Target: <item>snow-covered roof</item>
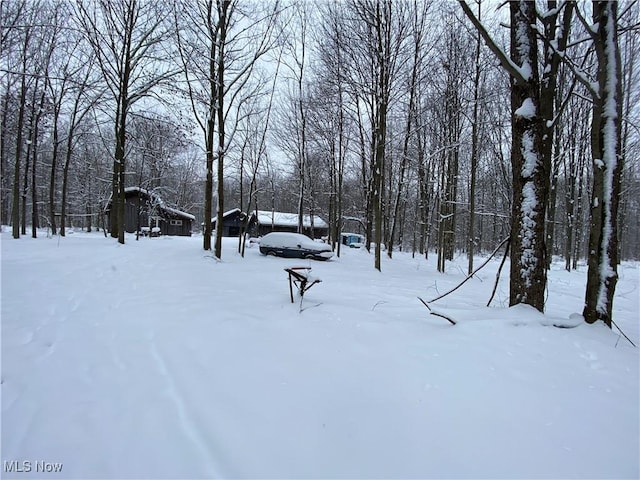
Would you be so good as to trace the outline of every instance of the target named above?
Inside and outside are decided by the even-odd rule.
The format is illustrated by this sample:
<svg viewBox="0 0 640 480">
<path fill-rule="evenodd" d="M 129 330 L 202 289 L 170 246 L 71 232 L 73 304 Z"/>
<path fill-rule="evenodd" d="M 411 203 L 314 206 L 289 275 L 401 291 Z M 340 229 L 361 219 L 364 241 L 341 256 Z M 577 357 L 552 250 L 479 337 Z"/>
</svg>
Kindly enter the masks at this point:
<svg viewBox="0 0 640 480">
<path fill-rule="evenodd" d="M 240 212 L 240 210 L 239 208 L 236 208 L 229 210 L 223 213 L 223 217 L 226 217 L 234 213 L 239 212 Z"/>
<path fill-rule="evenodd" d="M 233 214 L 242 211 L 238 208 L 234 208 L 223 213 L 223 218 L 225 218 Z M 215 216 L 211 218 L 212 223 L 217 221 L 217 216 Z"/>
<path fill-rule="evenodd" d="M 149 191 L 143 188 L 135 186 L 125 187 L 125 194 L 127 193 L 138 192 L 149 197 L 153 199 L 159 207 L 169 213 L 189 219 L 193 221 L 195 220 L 195 216 L 177 209 L 167 206 L 166 204 L 158 194 Z"/>
<path fill-rule="evenodd" d="M 258 224 L 294 227 L 298 225 L 298 213 L 293 213 L 275 212 L 269 211 L 257 210 L 257 216 Z M 314 228 L 328 228 L 328 224 L 320 217 L 314 214 L 313 219 L 313 224 Z M 306 229 L 311 227 L 311 215 L 303 215 L 303 225 Z"/>
</svg>

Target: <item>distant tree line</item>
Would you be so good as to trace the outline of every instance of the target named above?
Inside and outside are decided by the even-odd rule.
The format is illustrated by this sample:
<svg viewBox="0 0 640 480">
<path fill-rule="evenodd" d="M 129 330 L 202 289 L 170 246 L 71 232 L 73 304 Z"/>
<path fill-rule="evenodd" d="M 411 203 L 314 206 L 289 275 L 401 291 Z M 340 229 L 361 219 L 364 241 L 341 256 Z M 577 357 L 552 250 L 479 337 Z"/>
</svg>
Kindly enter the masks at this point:
<svg viewBox="0 0 640 480">
<path fill-rule="evenodd" d="M 205 0 L 176 0 L 160 4 L 147 0 L 6 0 L 0 5 L 1 222 L 10 226 L 15 239 L 44 227 L 63 236 L 70 225 L 105 229 L 103 210 L 110 199 L 114 204 L 109 234 L 124 244 L 124 188 L 136 185 L 161 194 L 166 203 L 190 212 L 204 225 L 203 248 L 221 257 L 222 215 L 229 208 L 294 211 L 301 231 L 303 215 L 316 213 L 329 221 L 329 241 L 340 255 L 340 231 L 363 232 L 373 252 L 374 268 L 381 269 L 381 257 L 402 251 L 433 258 L 440 272 L 455 255 L 466 255 L 472 273 L 474 255 L 487 253 L 509 236 L 511 304 L 527 303 L 543 311 L 547 270 L 554 256 L 562 258 L 568 271 L 585 261 L 589 271 L 584 314 L 588 321 L 610 320 L 617 265 L 622 259 L 640 259 L 639 15 L 638 2 L 515 1 L 501 7 L 491 2 L 394 2 L 390 0 L 349 0 L 344 2 Z M 212 235 L 212 217 L 217 216 L 218 235 Z"/>
</svg>

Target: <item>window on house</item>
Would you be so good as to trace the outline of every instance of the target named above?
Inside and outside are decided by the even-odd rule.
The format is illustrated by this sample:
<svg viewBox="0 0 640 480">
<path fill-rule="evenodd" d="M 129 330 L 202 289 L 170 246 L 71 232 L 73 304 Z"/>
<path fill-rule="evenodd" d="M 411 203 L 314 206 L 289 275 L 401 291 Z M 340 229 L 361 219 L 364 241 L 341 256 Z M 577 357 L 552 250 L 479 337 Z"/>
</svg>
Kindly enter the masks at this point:
<svg viewBox="0 0 640 480">
<path fill-rule="evenodd" d="M 177 220 L 174 219 L 170 220 L 170 225 L 181 226 L 183 222 L 181 221 L 183 220 Z"/>
</svg>

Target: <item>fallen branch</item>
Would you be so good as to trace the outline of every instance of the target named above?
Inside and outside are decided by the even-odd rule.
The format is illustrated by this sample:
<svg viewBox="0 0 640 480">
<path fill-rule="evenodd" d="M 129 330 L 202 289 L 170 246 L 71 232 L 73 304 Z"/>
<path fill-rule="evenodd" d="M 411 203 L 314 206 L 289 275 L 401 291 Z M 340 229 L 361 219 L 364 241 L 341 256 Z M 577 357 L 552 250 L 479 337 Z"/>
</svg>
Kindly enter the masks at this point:
<svg viewBox="0 0 640 480">
<path fill-rule="evenodd" d="M 612 324 L 617 328 L 622 335 L 626 339 L 636 348 L 638 348 L 629 338 L 621 329 L 613 320 L 611 320 Z"/>
<path fill-rule="evenodd" d="M 509 241 L 510 237 L 507 237 L 502 241 L 485 261 L 477 268 L 462 281 L 462 282 L 452 289 L 428 302 L 428 303 L 432 303 L 446 296 L 455 291 L 459 288 L 471 278 L 488 263 L 504 244 Z"/>
<path fill-rule="evenodd" d="M 430 307 L 422 298 L 418 297 L 417 297 L 430 312 L 431 315 L 437 316 L 445 319 L 449 321 L 452 325 L 456 325 L 456 322 L 447 316 L 437 312 L 434 312 Z"/>
<path fill-rule="evenodd" d="M 506 246 L 504 255 L 498 270 L 496 274 L 496 279 L 491 296 L 487 304 L 487 308 L 488 307 L 493 299 L 496 292 L 500 277 L 501 271 L 505 263 L 509 251 L 510 243 L 507 243 L 507 246 Z"/>
</svg>

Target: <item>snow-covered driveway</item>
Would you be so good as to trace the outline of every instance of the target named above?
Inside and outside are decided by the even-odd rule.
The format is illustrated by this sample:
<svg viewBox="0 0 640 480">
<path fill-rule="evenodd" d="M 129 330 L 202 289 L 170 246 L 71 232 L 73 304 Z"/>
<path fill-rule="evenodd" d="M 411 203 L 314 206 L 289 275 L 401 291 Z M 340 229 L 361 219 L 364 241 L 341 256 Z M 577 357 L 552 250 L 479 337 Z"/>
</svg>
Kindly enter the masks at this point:
<svg viewBox="0 0 640 480">
<path fill-rule="evenodd" d="M 377 272 L 368 253 L 352 249 L 330 262 L 295 261 L 261 256 L 254 247 L 243 260 L 235 252 L 235 239 L 225 239 L 222 263 L 201 250 L 201 237 L 132 240 L 123 246 L 98 234 L 76 233 L 65 239 L 14 239 L 2 232 L 2 446 L 3 478 L 43 478 L 43 462 L 62 463 L 62 471 L 45 478 L 635 478 L 639 477 L 639 351 L 601 325 L 564 329 L 545 326 L 581 310 L 585 273 L 553 269 L 546 317 L 525 308 L 485 308 L 498 262 L 436 305 L 461 322 L 455 326 L 429 314 L 415 296 L 429 299 L 465 278 L 454 262 L 445 276 L 434 272 L 434 262 L 398 253 Z M 638 340 L 638 266 L 623 264 L 615 307 L 618 322 L 633 339 Z M 323 282 L 309 291 L 302 306 L 290 303 L 285 266 L 308 264 Z M 504 305 L 507 292 L 504 279 L 494 305 Z"/>
</svg>

